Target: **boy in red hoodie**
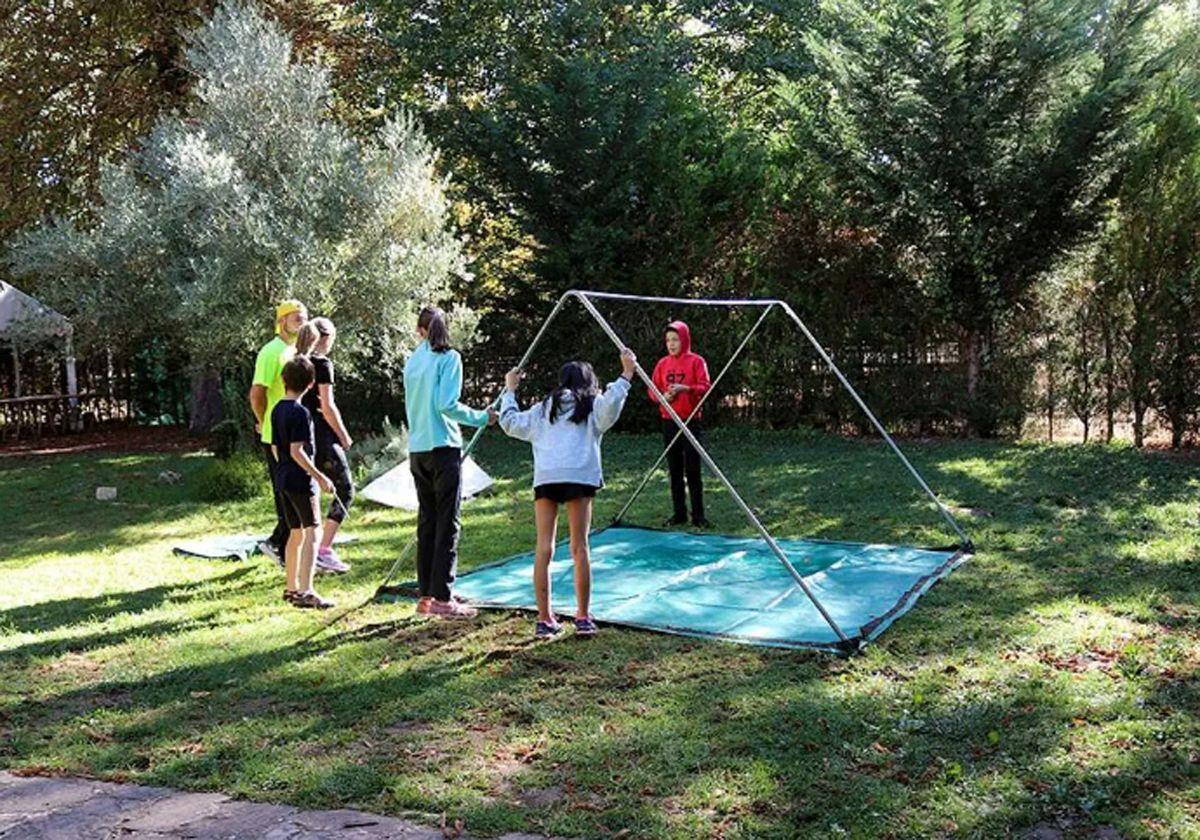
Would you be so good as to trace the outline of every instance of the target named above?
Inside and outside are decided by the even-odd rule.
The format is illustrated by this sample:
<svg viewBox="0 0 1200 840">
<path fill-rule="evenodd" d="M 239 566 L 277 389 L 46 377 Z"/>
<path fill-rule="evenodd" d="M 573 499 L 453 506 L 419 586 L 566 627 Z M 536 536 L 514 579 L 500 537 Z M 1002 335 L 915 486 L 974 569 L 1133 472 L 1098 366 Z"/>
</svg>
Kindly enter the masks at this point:
<svg viewBox="0 0 1200 840">
<path fill-rule="evenodd" d="M 674 321 L 667 325 L 665 332 L 667 355 L 659 360 L 654 369 L 652 379 L 657 389 L 662 392 L 681 419 L 688 421 L 688 427 L 697 438 L 701 439 L 700 413 L 696 409 L 711 383 L 704 357 L 692 352 L 690 330 L 684 321 Z M 693 524 L 700 527 L 709 526 L 704 514 L 701 460 L 697 451 L 683 435 L 670 446 L 679 429 L 657 397 L 647 389 L 650 399 L 659 405 L 662 422 L 664 445 L 669 445 L 668 460 L 674 513 L 668 523 L 674 525 L 688 522 L 684 481 L 690 493 Z"/>
</svg>

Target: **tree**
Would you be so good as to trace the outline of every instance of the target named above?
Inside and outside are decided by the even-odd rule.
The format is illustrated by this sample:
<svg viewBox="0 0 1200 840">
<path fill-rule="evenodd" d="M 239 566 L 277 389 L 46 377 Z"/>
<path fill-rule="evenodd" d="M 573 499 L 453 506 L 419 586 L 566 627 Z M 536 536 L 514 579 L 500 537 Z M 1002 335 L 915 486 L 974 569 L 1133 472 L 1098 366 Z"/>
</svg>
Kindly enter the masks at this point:
<svg viewBox="0 0 1200 840">
<path fill-rule="evenodd" d="M 739 131 L 729 113 L 709 104 L 698 72 L 700 35 L 688 30 L 686 12 L 674 4 L 598 4 L 589 0 L 492 2 L 425 0 L 371 0 L 372 15 L 397 62 L 384 68 L 384 86 L 390 97 L 418 109 L 464 188 L 461 194 L 485 282 L 474 290 L 508 314 L 541 318 L 545 299 L 573 286 L 663 290 L 687 283 L 704 268 L 725 232 L 757 198 L 762 162 L 753 137 Z"/>
<path fill-rule="evenodd" d="M 1144 444 L 1147 412 L 1157 406 L 1171 426 L 1173 446 L 1179 447 L 1200 402 L 1200 361 L 1196 350 L 1200 335 L 1200 143 L 1200 110 L 1187 83 L 1175 77 L 1155 96 L 1145 128 L 1132 155 L 1129 172 L 1113 207 L 1096 261 L 1103 294 L 1128 313 L 1123 336 L 1128 347 L 1123 373 L 1132 405 L 1135 445 Z"/>
<path fill-rule="evenodd" d="M 279 27 L 250 5 L 228 1 L 188 40 L 183 64 L 194 80 L 186 113 L 162 115 L 136 150 L 101 166 L 98 201 L 85 212 L 53 220 L 20 236 L 9 254 L 10 269 L 18 276 L 38 276 L 43 297 L 73 319 L 85 342 L 131 349 L 152 338 L 180 348 L 197 368 L 218 371 L 248 361 L 269 326 L 272 303 L 283 297 L 300 296 L 316 311 L 338 318 L 348 362 L 387 367 L 413 344 L 411 325 L 417 303 L 450 297 L 450 277 L 466 275 L 460 241 L 449 231 L 445 181 L 434 172 L 434 152 L 412 117 L 399 112 L 369 138 L 358 139 L 331 117 L 330 73 L 317 65 L 293 62 L 291 42 Z M 460 312 L 464 330 L 471 330 L 470 313 Z"/>
<path fill-rule="evenodd" d="M 1111 0 L 1100 5 L 1086 0 L 890 0 L 874 6 L 838 0 L 821 31 L 805 38 L 803 47 L 815 57 L 824 85 L 818 89 L 784 82 L 782 89 L 802 116 L 796 142 L 810 147 L 849 206 L 879 234 L 901 269 L 918 281 L 932 303 L 958 327 L 966 392 L 976 433 L 995 431 L 995 407 L 982 389 L 1005 350 L 993 341 L 999 323 L 1027 302 L 1034 283 L 1063 251 L 1094 226 L 1119 173 L 1119 153 L 1131 123 L 1130 116 L 1160 65 L 1142 32 L 1159 3 L 1154 0 Z"/>
<path fill-rule="evenodd" d="M 1082 424 L 1084 443 L 1090 439 L 1092 422 L 1104 404 L 1105 338 L 1105 318 L 1113 315 L 1106 312 L 1094 275 L 1094 247 L 1070 254 L 1064 261 L 1063 267 L 1050 278 L 1043 320 L 1047 343 L 1052 349 L 1046 364 L 1046 378 L 1059 384 L 1061 400 Z"/>
<path fill-rule="evenodd" d="M 215 0 L 125 0 L 119 3 L 30 0 L 0 6 L 5 35 L 0 40 L 0 167 L 7 188 L 0 192 L 0 240 L 54 213 L 72 212 L 94 199 L 101 162 L 125 150 L 151 127 L 159 114 L 183 105 L 191 82 L 183 62 L 184 33 L 200 24 L 215 6 Z M 266 7 L 290 34 L 301 55 L 319 55 L 339 79 L 352 80 L 372 45 L 348 0 L 270 0 Z"/>
</svg>

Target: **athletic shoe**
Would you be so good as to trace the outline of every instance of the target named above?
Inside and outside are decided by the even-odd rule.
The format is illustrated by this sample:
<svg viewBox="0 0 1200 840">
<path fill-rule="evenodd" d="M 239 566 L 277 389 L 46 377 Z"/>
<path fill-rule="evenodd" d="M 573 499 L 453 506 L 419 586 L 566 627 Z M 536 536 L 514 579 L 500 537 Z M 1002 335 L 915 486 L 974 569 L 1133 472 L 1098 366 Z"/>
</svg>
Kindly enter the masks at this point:
<svg viewBox="0 0 1200 840">
<path fill-rule="evenodd" d="M 535 638 L 540 639 L 546 639 L 551 638 L 561 632 L 563 626 L 556 621 L 552 622 L 537 621 L 535 631 Z"/>
<path fill-rule="evenodd" d="M 297 598 L 300 594 L 299 592 L 295 590 L 285 589 L 283 593 L 282 599 L 286 602 L 290 604 L 294 603 Z"/>
<path fill-rule="evenodd" d="M 429 608 L 429 615 L 447 619 L 468 619 L 476 617 L 478 613 L 476 609 L 453 600 L 447 601 L 441 601 L 433 599 Z"/>
<path fill-rule="evenodd" d="M 328 573 L 341 574 L 350 570 L 350 565 L 341 561 L 332 548 L 319 548 L 315 564 L 318 571 Z"/>
<path fill-rule="evenodd" d="M 293 606 L 300 608 L 313 609 L 329 609 L 335 606 L 335 602 L 324 598 L 312 591 L 297 593 L 293 601 L 291 602 Z"/>
<path fill-rule="evenodd" d="M 663 523 L 665 527 L 671 527 L 681 525 L 686 525 L 688 520 L 687 520 L 686 516 L 681 517 L 677 516 L 673 516 L 666 519 Z"/>
<path fill-rule="evenodd" d="M 597 627 L 592 618 L 590 617 L 576 618 L 574 620 L 576 635 L 589 637 L 595 635 L 597 631 Z"/>
<path fill-rule="evenodd" d="M 430 608 L 434 599 L 429 596 L 423 596 L 418 599 L 415 611 L 417 615 L 422 615 L 426 616 L 430 615 Z"/>
<path fill-rule="evenodd" d="M 268 540 L 264 540 L 257 545 L 258 550 L 266 556 L 282 566 L 285 562 L 281 552 Z"/>
<path fill-rule="evenodd" d="M 704 518 L 698 518 L 694 519 L 692 523 L 694 527 L 704 529 L 709 529 L 713 527 L 711 522 Z"/>
</svg>

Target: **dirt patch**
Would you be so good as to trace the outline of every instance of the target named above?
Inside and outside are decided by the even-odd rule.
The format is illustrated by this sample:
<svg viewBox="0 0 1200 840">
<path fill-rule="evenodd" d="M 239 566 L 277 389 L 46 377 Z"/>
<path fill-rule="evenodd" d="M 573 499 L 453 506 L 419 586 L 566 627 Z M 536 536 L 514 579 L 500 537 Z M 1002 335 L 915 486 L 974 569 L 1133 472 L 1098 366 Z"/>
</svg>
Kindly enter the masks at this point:
<svg viewBox="0 0 1200 840">
<path fill-rule="evenodd" d="M 528 788 L 517 791 L 515 795 L 517 800 L 526 807 L 535 808 L 548 807 L 559 803 L 564 799 L 565 793 L 563 788 L 559 786 L 552 786 L 543 788 Z"/>
<path fill-rule="evenodd" d="M 42 676 L 58 674 L 67 674 L 77 677 L 97 674 L 103 669 L 103 665 L 91 659 L 86 655 L 72 652 L 38 667 L 35 672 Z"/>
<path fill-rule="evenodd" d="M 8 458 L 32 458 L 91 452 L 189 452 L 204 450 L 208 442 L 205 437 L 190 434 L 185 427 L 150 427 L 114 426 L 77 434 L 48 436 L 0 443 L 0 460 Z"/>
</svg>

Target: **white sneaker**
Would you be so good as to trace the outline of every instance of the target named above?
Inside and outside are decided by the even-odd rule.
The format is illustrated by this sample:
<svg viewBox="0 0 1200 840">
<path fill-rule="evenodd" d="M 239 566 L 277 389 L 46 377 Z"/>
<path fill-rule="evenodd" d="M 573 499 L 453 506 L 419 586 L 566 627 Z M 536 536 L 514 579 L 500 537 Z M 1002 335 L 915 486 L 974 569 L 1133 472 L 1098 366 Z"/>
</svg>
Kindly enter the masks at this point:
<svg viewBox="0 0 1200 840">
<path fill-rule="evenodd" d="M 323 548 L 318 550 L 315 564 L 318 571 L 324 573 L 330 573 L 339 574 L 347 572 L 351 569 L 350 565 L 340 560 L 335 551 L 331 548 Z"/>
<path fill-rule="evenodd" d="M 281 554 L 269 540 L 265 540 L 257 544 L 258 550 L 281 566 L 285 563 Z"/>
</svg>

